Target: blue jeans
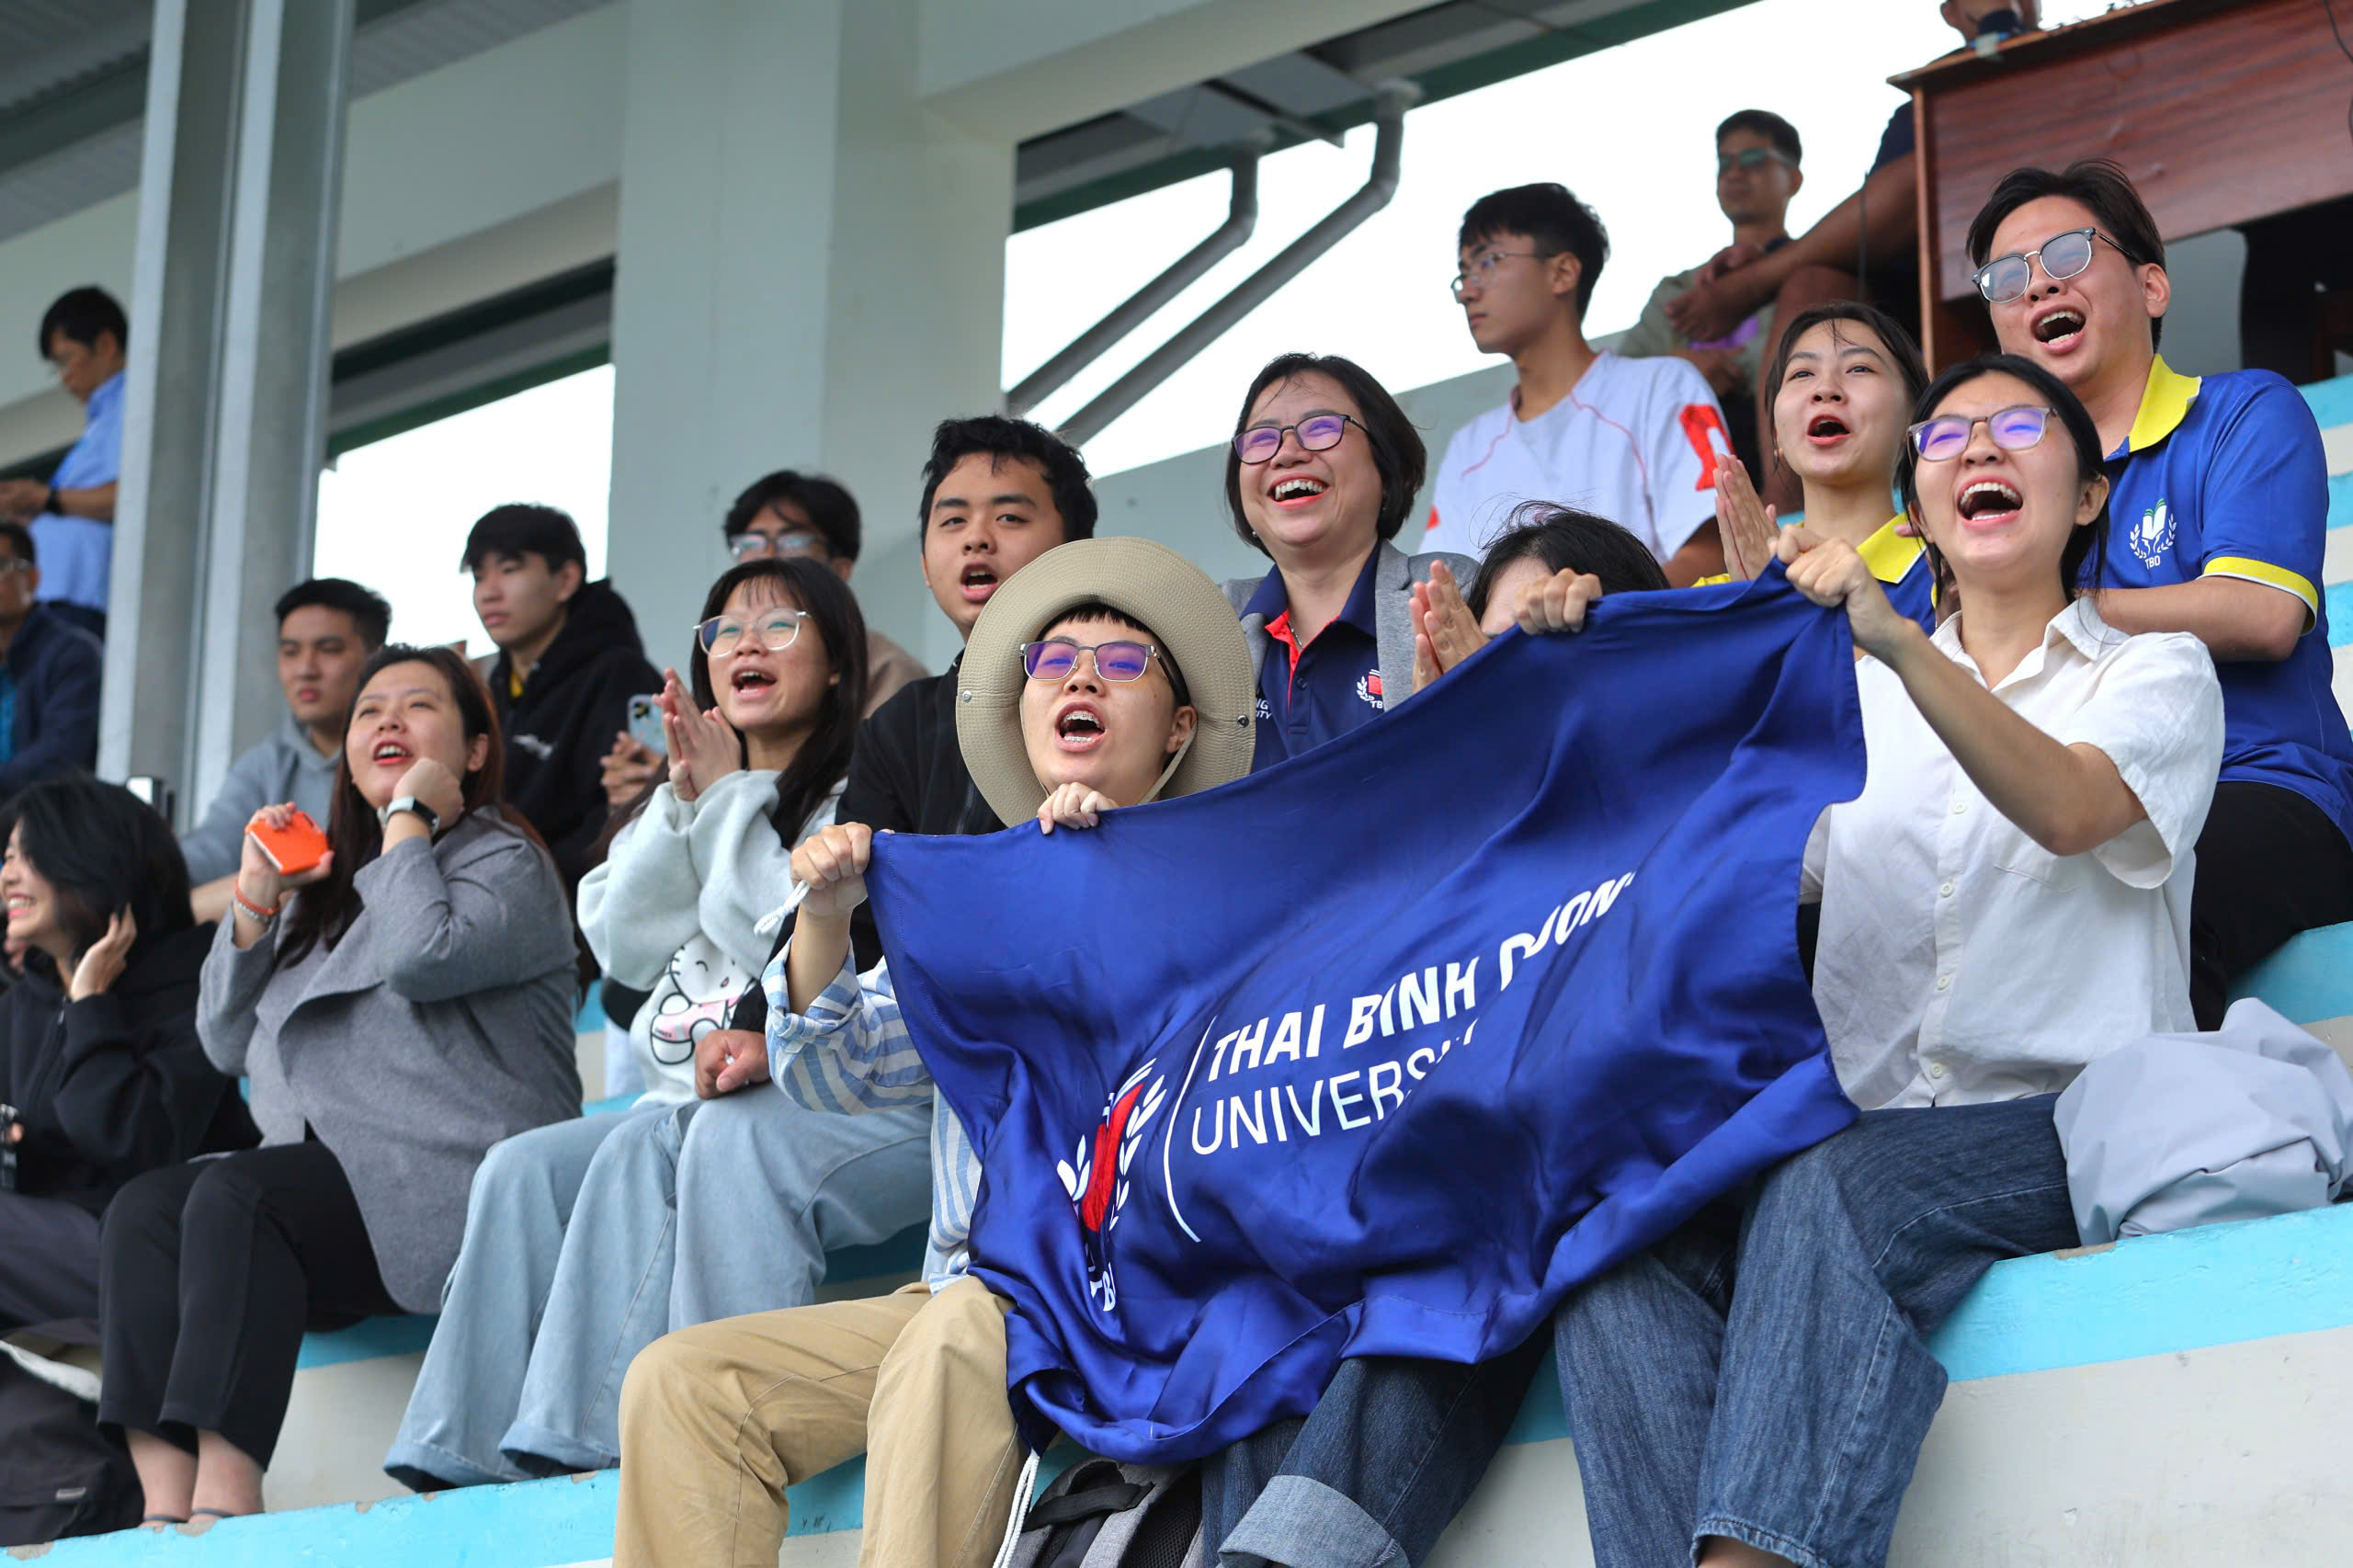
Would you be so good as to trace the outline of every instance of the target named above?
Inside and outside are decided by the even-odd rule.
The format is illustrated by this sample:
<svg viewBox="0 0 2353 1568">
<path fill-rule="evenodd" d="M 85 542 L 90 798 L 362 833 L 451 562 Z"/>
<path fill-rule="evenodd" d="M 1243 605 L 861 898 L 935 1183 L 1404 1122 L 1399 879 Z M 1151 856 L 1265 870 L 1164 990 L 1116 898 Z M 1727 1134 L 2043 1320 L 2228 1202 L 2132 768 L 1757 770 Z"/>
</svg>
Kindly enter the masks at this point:
<svg viewBox="0 0 2353 1568">
<path fill-rule="evenodd" d="M 1478 1483 L 1517 1416 L 1545 1346 L 1541 1335 L 1503 1357 L 1477 1366 L 1396 1357 L 1358 1358 L 1344 1361 L 1310 1416 L 1282 1421 L 1203 1461 L 1203 1544 L 1222 1568 L 1406 1568 L 1422 1562 Z"/>
<path fill-rule="evenodd" d="M 1947 1380 L 1925 1342 L 1995 1261 L 2078 1244 L 2050 1096 L 1988 1105 L 1878 1111 L 1767 1174 L 1740 1203 L 1717 1205 L 1653 1248 L 1571 1295 L 1554 1319 L 1559 1375 L 1583 1479 L 1597 1568 L 1660 1568 L 1692 1562 L 1701 1539 L 1719 1535 L 1782 1556 L 1805 1568 L 1870 1568 L 1884 1562 L 1900 1505 Z"/>
<path fill-rule="evenodd" d="M 928 1106 L 854 1117 L 804 1110 L 768 1085 L 722 1098 L 582 1119 L 530 1131 L 494 1146 L 474 1177 L 464 1242 L 416 1387 L 384 1468 L 416 1489 L 506 1482 L 617 1464 L 620 1383 L 635 1353 L 665 1333 L 722 1316 L 806 1304 L 823 1278 L 827 1249 L 883 1241 L 929 1213 Z"/>
</svg>

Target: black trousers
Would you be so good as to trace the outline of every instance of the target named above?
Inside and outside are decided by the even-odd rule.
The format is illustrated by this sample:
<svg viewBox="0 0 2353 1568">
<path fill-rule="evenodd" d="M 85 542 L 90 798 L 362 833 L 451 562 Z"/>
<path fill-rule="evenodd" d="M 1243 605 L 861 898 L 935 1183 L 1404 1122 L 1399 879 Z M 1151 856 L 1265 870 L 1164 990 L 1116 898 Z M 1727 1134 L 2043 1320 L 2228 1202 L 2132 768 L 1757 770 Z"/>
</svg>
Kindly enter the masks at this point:
<svg viewBox="0 0 2353 1568">
<path fill-rule="evenodd" d="M 215 1431 L 265 1466 L 278 1438 L 304 1333 L 348 1326 L 368 1316 L 400 1312 L 382 1281 L 358 1207 L 338 1160 L 323 1143 L 310 1142 L 245 1151 L 148 1173 L 123 1187 L 105 1215 L 100 1263 L 101 1332 L 105 1369 L 98 1416 L 110 1428 L 150 1431 L 192 1451 L 198 1431 Z"/>
<path fill-rule="evenodd" d="M 2353 921 L 2353 845 L 2319 807 L 2289 789 L 2262 783 L 2233 780 L 2219 783 L 2197 849 L 2191 912 L 2191 1002 L 2199 1028 L 2213 1029 L 2222 1021 L 2231 984 L 2295 934 L 2313 927 Z"/>
</svg>

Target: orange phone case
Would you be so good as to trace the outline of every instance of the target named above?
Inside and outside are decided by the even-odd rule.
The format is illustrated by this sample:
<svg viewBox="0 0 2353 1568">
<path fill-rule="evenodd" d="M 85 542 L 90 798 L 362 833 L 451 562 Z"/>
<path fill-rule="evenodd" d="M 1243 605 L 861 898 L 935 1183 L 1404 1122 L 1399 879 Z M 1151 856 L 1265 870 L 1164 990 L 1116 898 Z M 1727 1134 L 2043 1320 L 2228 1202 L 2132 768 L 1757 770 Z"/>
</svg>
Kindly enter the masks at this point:
<svg viewBox="0 0 2353 1568">
<path fill-rule="evenodd" d="M 315 868 L 329 848 L 324 833 L 308 814 L 297 809 L 285 830 L 273 830 L 265 823 L 256 823 L 247 831 L 281 875 L 294 875 Z"/>
</svg>

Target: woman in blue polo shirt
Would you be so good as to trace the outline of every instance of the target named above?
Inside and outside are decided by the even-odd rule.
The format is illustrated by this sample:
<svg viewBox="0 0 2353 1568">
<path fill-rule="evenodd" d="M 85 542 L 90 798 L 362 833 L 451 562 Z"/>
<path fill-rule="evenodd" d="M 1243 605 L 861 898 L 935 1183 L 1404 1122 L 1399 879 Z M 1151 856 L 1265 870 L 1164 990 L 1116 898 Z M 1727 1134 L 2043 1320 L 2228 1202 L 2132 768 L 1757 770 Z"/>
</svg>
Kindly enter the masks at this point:
<svg viewBox="0 0 2353 1568">
<path fill-rule="evenodd" d="M 1273 358 L 1254 379 L 1243 404 L 1226 466 L 1225 495 L 1236 531 L 1274 562 L 1268 574 L 1222 585 L 1239 612 L 1259 679 L 1255 771 L 1354 730 L 1413 691 L 1414 632 L 1409 590 L 1442 560 L 1465 582 L 1477 564 L 1457 554 L 1406 555 L 1392 545 L 1423 483 L 1427 456 L 1417 431 L 1392 396 L 1363 369 L 1345 358 L 1292 353 Z"/>
<path fill-rule="evenodd" d="M 1788 324 L 1764 382 L 1773 389 L 1774 459 L 1802 482 L 1804 525 L 1816 535 L 1853 545 L 1900 612 L 1932 631 L 1936 624 L 1932 569 L 1921 540 L 1896 531 L 1903 518 L 1891 515 L 1893 475 L 1913 404 L 1927 387 L 1929 375 L 1910 336 L 1893 318 L 1870 305 L 1844 301 L 1806 311 Z M 1720 463 L 1715 503 L 1730 581 L 1755 578 L 1771 560 L 1779 526 L 1734 459 Z"/>
</svg>

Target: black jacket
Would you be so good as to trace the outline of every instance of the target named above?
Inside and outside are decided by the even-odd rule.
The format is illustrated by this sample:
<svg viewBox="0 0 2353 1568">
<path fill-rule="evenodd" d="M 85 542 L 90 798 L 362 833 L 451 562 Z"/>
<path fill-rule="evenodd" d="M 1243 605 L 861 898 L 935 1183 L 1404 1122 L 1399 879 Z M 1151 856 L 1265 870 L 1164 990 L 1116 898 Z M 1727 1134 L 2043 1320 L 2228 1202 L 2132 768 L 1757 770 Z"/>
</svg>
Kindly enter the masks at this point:
<svg viewBox="0 0 2353 1568">
<path fill-rule="evenodd" d="M 207 925 L 137 942 L 126 969 L 108 992 L 69 1005 L 55 981 L 30 971 L 0 999 L 0 1099 L 16 1107 L 26 1133 L 18 1148 L 18 1190 L 29 1196 L 61 1199 L 99 1214 L 117 1189 L 137 1175 L 211 1151 L 251 1147 L 259 1138 L 232 1080 L 211 1066 L 199 1041 L 194 1018 L 199 975 L 214 933 Z"/>
<path fill-rule="evenodd" d="M 938 835 L 989 834 L 1005 827 L 973 784 L 961 755 L 955 717 L 960 657 L 943 675 L 910 682 L 860 725 L 844 791 L 835 815 L 837 823 L 861 823 L 876 830 Z M 881 945 L 869 906 L 861 905 L 851 921 L 854 960 L 862 971 L 881 959 Z M 730 1023 L 733 1028 L 765 1031 L 767 1009 L 762 987 L 756 983 L 740 998 Z M 787 918 L 770 955 L 782 951 L 794 925 Z"/>
<path fill-rule="evenodd" d="M 0 765 L 0 798 L 40 780 L 96 767 L 102 649 L 97 637 L 35 605 L 6 650 L 6 665 L 15 683 L 11 758 Z"/>
<path fill-rule="evenodd" d="M 488 681 L 506 740 L 505 798 L 549 844 L 570 899 L 595 861 L 594 851 L 605 825 L 607 804 L 601 779 L 601 760 L 627 727 L 629 698 L 660 690 L 663 677 L 647 660 L 632 613 L 608 581 L 583 585 L 571 602 L 564 625 L 531 671 L 518 698 L 511 695 L 512 656 L 500 653 Z"/>
</svg>

